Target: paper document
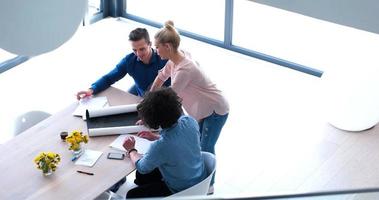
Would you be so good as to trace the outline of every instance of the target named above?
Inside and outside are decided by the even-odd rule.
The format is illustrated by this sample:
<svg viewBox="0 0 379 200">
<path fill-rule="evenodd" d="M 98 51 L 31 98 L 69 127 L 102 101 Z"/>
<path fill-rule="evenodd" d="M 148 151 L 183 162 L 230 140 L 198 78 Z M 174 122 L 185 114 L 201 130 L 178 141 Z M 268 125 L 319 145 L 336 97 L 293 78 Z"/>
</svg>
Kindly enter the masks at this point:
<svg viewBox="0 0 379 200">
<path fill-rule="evenodd" d="M 86 112 L 87 118 L 89 118 L 105 116 L 114 115 L 125 113 L 137 112 L 137 105 L 139 104 L 130 104 L 128 105 L 124 105 L 114 106 L 103 108 L 104 107 L 91 108 L 87 109 L 87 114 Z"/>
<path fill-rule="evenodd" d="M 118 150 L 126 152 L 126 151 L 122 145 L 123 145 L 124 141 L 127 136 L 132 136 L 134 137 L 136 142 L 135 149 L 137 149 L 138 153 L 145 154 L 148 150 L 150 147 L 151 143 L 155 142 L 154 141 L 150 141 L 146 139 L 139 137 L 135 135 L 129 134 L 123 134 L 125 135 L 121 135 L 112 142 L 109 146 Z"/>
<path fill-rule="evenodd" d="M 92 137 L 93 136 L 99 136 L 121 134 L 136 133 L 142 131 L 150 131 L 150 129 L 142 125 L 135 125 L 139 118 L 137 110 L 137 104 L 131 104 L 127 105 L 112 106 L 103 108 L 89 109 L 86 112 L 88 135 Z"/>
<path fill-rule="evenodd" d="M 115 135 L 120 134 L 137 133 L 143 131 L 155 131 L 142 125 L 134 125 L 132 126 L 125 126 L 113 127 L 95 128 L 89 128 L 88 131 L 88 135 L 92 137 L 95 136 L 96 136 Z"/>
<path fill-rule="evenodd" d="M 108 101 L 106 97 L 86 97 L 88 98 L 81 99 L 78 106 L 73 113 L 74 116 L 82 116 L 84 120 L 86 115 L 86 110 L 88 109 L 92 110 L 93 109 L 98 109 L 109 106 L 108 105 Z"/>
<path fill-rule="evenodd" d="M 92 167 L 100 157 L 101 156 L 103 152 L 99 151 L 92 150 L 88 149 L 86 149 L 84 153 L 79 157 L 75 163 L 76 165 L 80 165 L 85 166 Z"/>
</svg>

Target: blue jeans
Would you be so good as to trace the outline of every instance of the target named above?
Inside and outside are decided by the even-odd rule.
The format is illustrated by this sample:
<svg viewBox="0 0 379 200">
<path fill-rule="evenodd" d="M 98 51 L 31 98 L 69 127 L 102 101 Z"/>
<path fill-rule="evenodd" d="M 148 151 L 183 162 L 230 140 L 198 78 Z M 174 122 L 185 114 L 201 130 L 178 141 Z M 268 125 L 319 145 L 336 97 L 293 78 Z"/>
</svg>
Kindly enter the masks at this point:
<svg viewBox="0 0 379 200">
<path fill-rule="evenodd" d="M 228 117 L 228 113 L 224 115 L 220 115 L 214 112 L 211 115 L 203 119 L 199 122 L 200 132 L 200 140 L 201 150 L 215 154 L 215 145 L 219 137 L 221 131 Z M 211 181 L 211 185 L 213 185 L 215 181 L 215 172 Z"/>
<path fill-rule="evenodd" d="M 201 150 L 215 154 L 215 145 L 219 137 L 221 131 L 228 117 L 228 114 L 222 115 L 216 114 L 218 113 L 213 112 L 213 113 L 199 122 L 200 132 L 200 140 Z"/>
</svg>

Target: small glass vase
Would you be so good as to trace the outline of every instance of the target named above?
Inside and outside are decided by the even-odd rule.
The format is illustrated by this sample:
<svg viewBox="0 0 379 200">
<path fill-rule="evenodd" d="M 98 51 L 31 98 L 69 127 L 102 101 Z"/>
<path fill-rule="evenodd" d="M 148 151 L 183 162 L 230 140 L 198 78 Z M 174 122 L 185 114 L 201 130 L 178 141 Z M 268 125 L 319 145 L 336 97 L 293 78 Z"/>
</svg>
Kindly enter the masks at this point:
<svg viewBox="0 0 379 200">
<path fill-rule="evenodd" d="M 53 172 L 51 168 L 46 169 L 48 170 L 42 170 L 43 175 L 46 176 L 50 176 Z"/>
<path fill-rule="evenodd" d="M 71 150 L 73 151 L 73 155 L 76 156 L 80 155 L 81 154 L 83 150 L 81 144 L 79 144 L 79 147 L 75 149 Z"/>
<path fill-rule="evenodd" d="M 41 168 L 41 169 L 44 176 L 48 176 L 52 174 L 52 169 L 49 167 L 48 166 L 45 162 L 41 162 L 39 163 Z"/>
</svg>

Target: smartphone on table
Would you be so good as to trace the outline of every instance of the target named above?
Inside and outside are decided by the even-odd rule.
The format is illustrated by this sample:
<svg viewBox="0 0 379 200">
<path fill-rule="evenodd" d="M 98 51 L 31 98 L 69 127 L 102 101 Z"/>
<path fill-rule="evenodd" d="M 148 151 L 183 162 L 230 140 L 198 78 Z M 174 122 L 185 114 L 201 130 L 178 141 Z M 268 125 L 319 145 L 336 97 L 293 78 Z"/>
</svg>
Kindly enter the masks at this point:
<svg viewBox="0 0 379 200">
<path fill-rule="evenodd" d="M 123 153 L 113 152 L 109 152 L 107 158 L 110 159 L 123 160 L 125 155 Z"/>
</svg>

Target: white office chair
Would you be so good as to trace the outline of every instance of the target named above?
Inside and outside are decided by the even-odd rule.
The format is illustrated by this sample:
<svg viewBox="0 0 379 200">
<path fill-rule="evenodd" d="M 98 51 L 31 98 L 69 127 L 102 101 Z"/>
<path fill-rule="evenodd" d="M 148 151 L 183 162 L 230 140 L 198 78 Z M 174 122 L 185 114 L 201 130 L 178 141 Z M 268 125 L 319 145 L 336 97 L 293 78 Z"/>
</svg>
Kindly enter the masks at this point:
<svg viewBox="0 0 379 200">
<path fill-rule="evenodd" d="M 174 194 L 170 196 L 166 197 L 166 199 L 175 199 L 179 197 L 207 195 L 213 175 L 215 171 L 216 167 L 216 160 L 214 155 L 210 153 L 206 152 L 201 152 L 202 157 L 204 162 L 207 176 L 204 180 L 197 184 L 180 192 Z M 122 200 L 126 198 L 112 192 L 104 192 L 94 200 Z"/>
<path fill-rule="evenodd" d="M 14 135 L 17 135 L 29 128 L 33 126 L 39 122 L 51 116 L 51 114 L 41 111 L 29 111 L 17 117 L 14 122 Z"/>
<path fill-rule="evenodd" d="M 205 179 L 199 183 L 187 189 L 180 192 L 174 194 L 166 198 L 171 198 L 187 196 L 202 195 L 207 195 L 210 185 L 212 178 L 216 168 L 216 160 L 215 155 L 212 154 L 207 152 L 201 152 L 205 165 L 205 167 L 207 175 L 206 179 Z"/>
</svg>

